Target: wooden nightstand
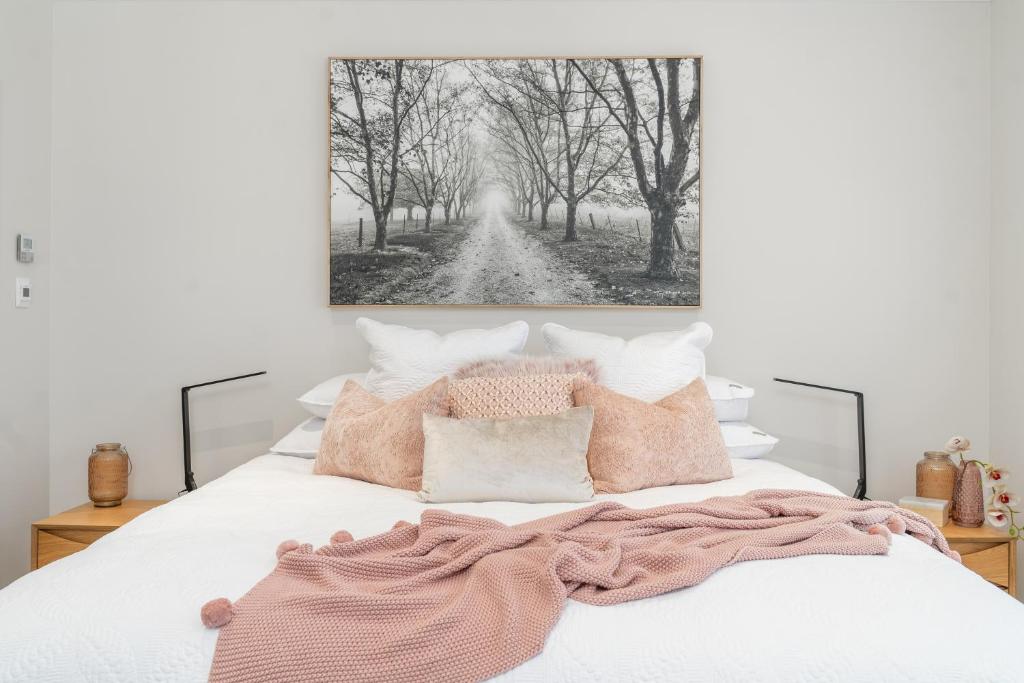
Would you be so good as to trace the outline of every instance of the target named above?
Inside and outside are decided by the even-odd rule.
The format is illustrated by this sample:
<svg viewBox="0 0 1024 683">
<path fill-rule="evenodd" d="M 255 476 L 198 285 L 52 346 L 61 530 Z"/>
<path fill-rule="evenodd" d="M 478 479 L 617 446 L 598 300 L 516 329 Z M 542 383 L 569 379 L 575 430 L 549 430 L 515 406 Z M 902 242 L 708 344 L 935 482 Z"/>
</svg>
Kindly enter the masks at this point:
<svg viewBox="0 0 1024 683">
<path fill-rule="evenodd" d="M 1011 539 L 1007 533 L 988 526 L 973 528 L 958 527 L 951 522 L 939 529 L 946 538 L 952 549 L 960 553 L 964 565 L 987 580 L 1016 597 L 1016 539 Z"/>
<path fill-rule="evenodd" d="M 161 500 L 125 500 L 118 506 L 98 509 L 91 502 L 33 523 L 31 534 L 31 566 L 33 570 L 84 549 L 99 538 L 120 527 L 143 513 L 166 502 Z"/>
</svg>

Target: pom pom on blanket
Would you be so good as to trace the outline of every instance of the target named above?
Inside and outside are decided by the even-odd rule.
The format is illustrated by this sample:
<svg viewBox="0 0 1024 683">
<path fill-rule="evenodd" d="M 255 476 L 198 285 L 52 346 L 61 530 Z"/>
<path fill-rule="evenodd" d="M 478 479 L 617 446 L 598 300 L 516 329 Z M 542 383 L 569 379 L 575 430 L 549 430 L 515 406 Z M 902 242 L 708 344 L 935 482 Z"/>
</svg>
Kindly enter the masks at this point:
<svg viewBox="0 0 1024 683">
<path fill-rule="evenodd" d="M 353 537 L 351 533 L 345 530 L 339 530 L 332 535 L 330 539 L 332 543 L 338 544 L 345 543 L 353 541 Z"/>
<path fill-rule="evenodd" d="M 227 598 L 217 598 L 206 603 L 201 609 L 201 620 L 205 627 L 213 629 L 218 628 L 230 622 L 233 616 L 233 605 Z"/>
<path fill-rule="evenodd" d="M 884 536 L 891 544 L 891 533 L 888 527 L 884 525 L 880 524 L 874 524 L 867 528 L 867 534 L 878 535 Z"/>
<path fill-rule="evenodd" d="M 897 515 L 893 515 L 886 521 L 886 525 L 893 534 L 904 534 L 907 529 L 905 521 Z"/>
<path fill-rule="evenodd" d="M 298 548 L 300 544 L 295 539 L 290 539 L 284 541 L 279 544 L 276 550 L 276 557 L 280 559 L 287 553 Z"/>
</svg>

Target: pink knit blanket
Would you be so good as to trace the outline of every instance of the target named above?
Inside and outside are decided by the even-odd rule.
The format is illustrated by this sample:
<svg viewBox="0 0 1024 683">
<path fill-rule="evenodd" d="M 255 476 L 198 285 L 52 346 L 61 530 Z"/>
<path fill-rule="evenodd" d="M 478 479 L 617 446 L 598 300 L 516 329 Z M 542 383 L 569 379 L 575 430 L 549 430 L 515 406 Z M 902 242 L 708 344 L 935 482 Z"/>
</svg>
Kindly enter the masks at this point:
<svg viewBox="0 0 1024 683">
<path fill-rule="evenodd" d="M 567 597 L 600 606 L 645 598 L 696 585 L 716 571 L 735 563 L 815 554 L 886 555 L 893 533 L 908 533 L 958 561 L 939 531 L 921 516 L 889 504 L 800 491 L 760 490 L 743 495 L 639 510 L 608 501 L 511 527 L 489 519 L 431 509 L 423 512 L 419 525 L 399 522 L 387 533 L 355 541 L 346 531 L 334 534 L 331 544 L 317 549 L 288 540 L 280 545 L 278 567 L 233 605 L 223 598 L 206 604 L 202 613 L 204 624 L 221 627 L 209 680 L 214 681 L 480 681 L 513 668 L 540 653 Z"/>
</svg>

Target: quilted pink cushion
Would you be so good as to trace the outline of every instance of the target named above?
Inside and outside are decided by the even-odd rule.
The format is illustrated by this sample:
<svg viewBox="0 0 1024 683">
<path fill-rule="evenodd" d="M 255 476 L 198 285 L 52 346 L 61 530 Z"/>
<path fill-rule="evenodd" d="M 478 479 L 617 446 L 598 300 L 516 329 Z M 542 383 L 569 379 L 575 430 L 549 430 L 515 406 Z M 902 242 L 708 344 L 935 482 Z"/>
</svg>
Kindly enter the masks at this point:
<svg viewBox="0 0 1024 683">
<path fill-rule="evenodd" d="M 585 382 L 583 374 L 572 374 L 548 374 L 472 377 L 451 382 L 448 393 L 451 416 L 457 418 L 486 418 L 552 415 L 573 408 L 573 390 L 580 383 Z"/>
<path fill-rule="evenodd" d="M 314 466 L 314 473 L 349 477 L 396 488 L 419 490 L 422 476 L 424 445 L 422 418 L 424 413 L 447 416 L 447 378 L 443 377 L 427 387 L 400 399 L 388 403 L 370 393 L 356 382 L 350 380 L 345 383 L 325 423 L 320 447 Z"/>
<path fill-rule="evenodd" d="M 703 380 L 698 378 L 682 389 L 653 404 L 618 393 L 606 387 L 594 384 L 583 384 L 573 393 L 577 406 L 592 405 L 595 412 L 588 453 L 588 465 L 597 492 L 618 493 L 659 486 L 711 482 L 733 477 L 731 465 L 712 403 Z"/>
</svg>

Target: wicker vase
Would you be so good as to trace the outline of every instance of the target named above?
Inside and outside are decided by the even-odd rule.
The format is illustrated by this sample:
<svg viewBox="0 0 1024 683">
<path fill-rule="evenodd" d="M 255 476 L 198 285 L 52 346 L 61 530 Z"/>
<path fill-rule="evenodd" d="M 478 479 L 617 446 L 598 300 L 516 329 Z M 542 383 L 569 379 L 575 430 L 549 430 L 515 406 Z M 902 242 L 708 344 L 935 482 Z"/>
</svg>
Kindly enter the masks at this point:
<svg viewBox="0 0 1024 683">
<path fill-rule="evenodd" d="M 954 488 L 951 517 L 956 525 L 964 527 L 981 527 L 985 520 L 984 495 L 982 485 L 981 469 L 975 464 L 967 461 L 959 467 Z"/>
<path fill-rule="evenodd" d="M 128 477 L 131 471 L 131 462 L 128 454 L 120 443 L 104 443 L 96 445 L 88 460 L 88 487 L 89 497 L 93 502 L 95 507 L 109 507 L 118 506 L 127 495 Z"/>
</svg>

